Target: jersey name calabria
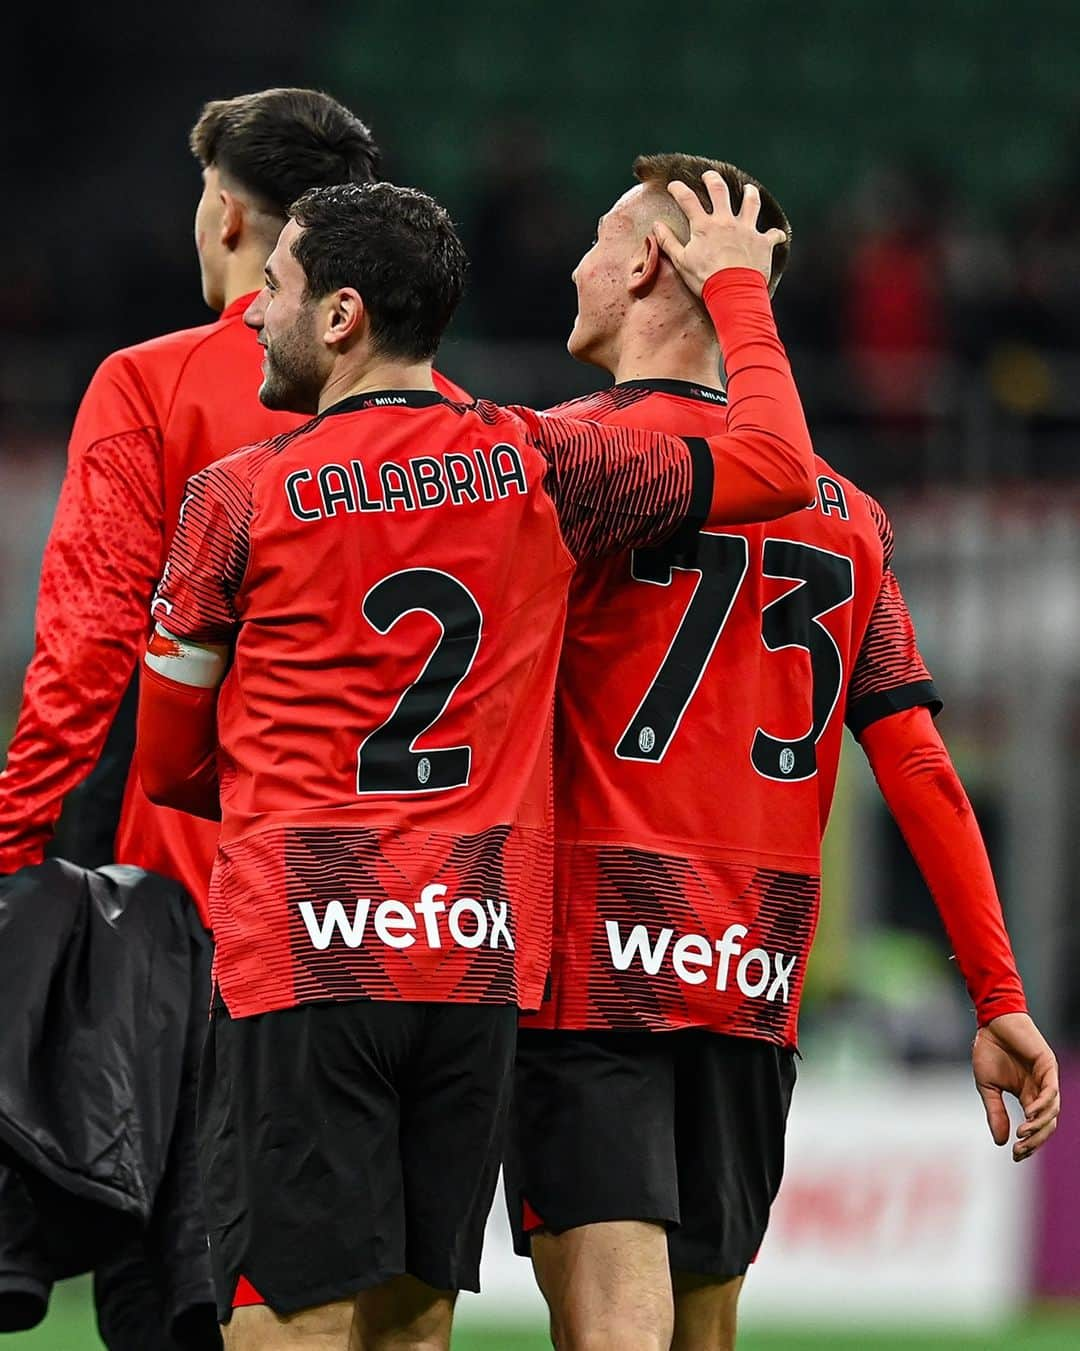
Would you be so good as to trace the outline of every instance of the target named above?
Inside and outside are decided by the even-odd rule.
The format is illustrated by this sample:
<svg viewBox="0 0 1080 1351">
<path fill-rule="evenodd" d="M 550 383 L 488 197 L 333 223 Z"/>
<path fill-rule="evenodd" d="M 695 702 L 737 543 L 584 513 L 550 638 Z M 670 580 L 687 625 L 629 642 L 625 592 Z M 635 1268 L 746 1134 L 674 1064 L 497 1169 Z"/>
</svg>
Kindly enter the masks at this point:
<svg viewBox="0 0 1080 1351">
<path fill-rule="evenodd" d="M 940 706 L 890 563 L 893 544 L 889 523 L 879 505 L 818 459 L 816 501 L 804 511 L 767 524 L 681 533 L 667 545 L 587 563 L 574 578 L 557 694 L 555 938 L 549 998 L 529 1026 L 572 1029 L 640 1027 L 660 1031 L 695 1025 L 793 1046 L 806 961 L 816 925 L 820 887 L 820 844 L 833 794 L 845 718 L 855 735 L 877 718 L 917 705 Z M 672 380 L 627 383 L 552 410 L 557 415 L 701 436 L 722 433 L 726 414 L 722 392 Z"/>
</svg>

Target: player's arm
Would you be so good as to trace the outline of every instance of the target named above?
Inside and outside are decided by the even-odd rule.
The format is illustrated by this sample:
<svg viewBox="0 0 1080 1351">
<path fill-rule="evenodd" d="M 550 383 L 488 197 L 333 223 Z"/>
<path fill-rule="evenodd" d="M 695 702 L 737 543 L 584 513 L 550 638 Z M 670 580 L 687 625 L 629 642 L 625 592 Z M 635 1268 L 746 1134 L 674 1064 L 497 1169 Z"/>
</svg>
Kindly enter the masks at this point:
<svg viewBox="0 0 1080 1351">
<path fill-rule="evenodd" d="M 159 434 L 151 410 L 135 378 L 118 357 L 100 367 L 85 394 L 70 439 L 68 465 L 43 559 L 36 612 L 34 653 L 25 677 L 21 706 L 0 785 L 0 874 L 42 860 L 67 795 L 80 785 L 96 764 L 136 665 L 139 647 L 146 634 L 148 609 L 161 558 L 164 506 Z"/>
<path fill-rule="evenodd" d="M 1014 1092 L 1027 1114 L 1013 1151 L 1017 1159 L 1029 1156 L 1053 1131 L 1058 1110 L 1057 1069 L 1053 1054 L 1027 1013 L 1023 989 L 1009 941 L 986 848 L 970 802 L 932 719 L 942 705 L 918 648 L 914 627 L 891 564 L 893 534 L 883 511 L 871 501 L 881 534 L 885 565 L 877 600 L 853 670 L 846 719 L 866 754 L 885 801 L 907 843 L 937 907 L 975 1007 L 980 1027 L 973 1052 L 975 1075 L 993 1137 L 1001 1145 L 1008 1139 L 1009 1127 L 1001 1092 Z"/>
<path fill-rule="evenodd" d="M 972 1054 L 975 1076 L 993 1138 L 1000 1145 L 1008 1140 L 1010 1127 L 1002 1096 L 1005 1091 L 1016 1095 L 1026 1113 L 1013 1150 L 1016 1160 L 1027 1157 L 1052 1134 L 1060 1107 L 1056 1058 L 1030 1017 L 1005 926 L 985 843 L 965 790 L 926 707 L 916 707 L 878 719 L 863 729 L 860 740 L 885 800 L 910 849 L 938 909 L 977 1012 L 979 1028 Z"/>
<path fill-rule="evenodd" d="M 226 673 L 229 655 L 239 623 L 236 599 L 247 565 L 250 486 L 221 463 L 192 478 L 181 512 L 179 526 L 152 606 L 156 626 L 143 658 L 135 751 L 143 787 L 152 802 L 213 820 L 220 820 L 220 798 L 216 765 L 218 688 Z"/>
<path fill-rule="evenodd" d="M 969 803 L 932 721 L 942 703 L 919 649 L 914 624 L 891 564 L 894 545 L 892 528 L 881 506 L 866 498 L 881 541 L 882 567 L 877 596 L 855 660 L 848 689 L 846 721 L 869 759 L 885 799 L 919 865 L 944 922 L 981 1023 L 1003 1012 L 1026 1011 L 1022 989 L 1007 939 L 983 841 Z"/>
<path fill-rule="evenodd" d="M 981 1027 L 1003 1014 L 1028 1012 L 1025 996 L 1008 937 L 985 844 L 967 794 L 927 708 L 917 707 L 876 720 L 862 731 L 860 741 L 883 796 L 908 845 L 940 913 Z"/>
<path fill-rule="evenodd" d="M 691 534 L 711 523 L 770 519 L 809 505 L 813 491 L 811 446 L 808 435 L 798 454 L 789 459 L 782 401 L 760 411 L 765 425 L 748 432 L 739 428 L 714 438 L 681 438 L 647 430 L 583 422 L 514 410 L 527 423 L 532 441 L 549 462 L 545 486 L 559 514 L 563 538 L 577 560 L 623 550 L 656 546 L 679 530 Z M 756 368 L 738 373 L 736 400 L 743 410 L 753 405 Z M 751 292 L 765 294 L 764 282 L 759 278 Z M 776 413 L 776 435 L 769 424 L 770 408 Z M 799 422 L 805 431 L 797 396 L 793 394 Z"/>
<path fill-rule="evenodd" d="M 728 430 L 723 436 L 686 440 L 657 433 L 539 417 L 519 409 L 552 468 L 546 486 L 560 514 L 567 545 L 577 558 L 660 543 L 682 525 L 692 532 L 703 525 L 774 519 L 809 505 L 814 493 L 813 450 L 794 379 L 775 327 L 766 285 L 773 249 L 783 236 L 781 231 L 758 232 L 756 222 L 761 199 L 749 186 L 738 216 L 732 212 L 726 186 L 718 174 L 705 174 L 714 210 L 706 213 L 691 190 L 678 183 L 669 187 L 690 220 L 690 241 L 683 247 L 663 225 L 656 226 L 660 243 L 689 286 L 702 297 L 716 328 L 728 371 Z"/>
<path fill-rule="evenodd" d="M 228 649 L 225 645 L 198 644 L 182 641 L 158 623 L 147 647 L 141 676 L 137 731 L 137 750 L 142 785 L 150 801 L 214 821 L 221 819 L 219 783 L 216 760 L 217 739 L 216 724 L 218 689 L 227 667 Z"/>
<path fill-rule="evenodd" d="M 815 492 L 812 443 L 790 365 L 777 331 L 767 288 L 773 250 L 785 237 L 782 230 L 757 231 L 761 197 L 755 186 L 747 184 L 739 214 L 732 213 L 727 185 L 719 174 L 709 171 L 703 179 L 712 203 L 711 213 L 702 206 L 693 190 L 675 181 L 668 189 L 689 221 L 690 237 L 684 246 L 666 223 L 657 222 L 653 233 L 687 287 L 702 299 L 715 329 L 724 360 L 728 395 L 728 435 L 709 442 L 714 464 L 714 480 L 707 525 L 770 520 L 807 506 Z"/>
</svg>

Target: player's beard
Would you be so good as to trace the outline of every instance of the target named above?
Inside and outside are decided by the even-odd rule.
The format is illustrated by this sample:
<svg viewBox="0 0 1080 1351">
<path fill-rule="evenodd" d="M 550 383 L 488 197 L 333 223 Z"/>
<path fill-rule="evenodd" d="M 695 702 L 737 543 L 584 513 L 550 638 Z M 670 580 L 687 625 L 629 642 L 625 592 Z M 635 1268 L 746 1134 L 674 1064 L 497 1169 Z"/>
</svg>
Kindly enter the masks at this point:
<svg viewBox="0 0 1080 1351">
<path fill-rule="evenodd" d="M 272 346 L 268 338 L 264 351 L 264 376 L 258 399 L 269 409 L 302 413 L 317 413 L 323 382 L 318 350 L 311 332 L 311 311 L 302 310 L 292 327 L 275 339 Z"/>
</svg>

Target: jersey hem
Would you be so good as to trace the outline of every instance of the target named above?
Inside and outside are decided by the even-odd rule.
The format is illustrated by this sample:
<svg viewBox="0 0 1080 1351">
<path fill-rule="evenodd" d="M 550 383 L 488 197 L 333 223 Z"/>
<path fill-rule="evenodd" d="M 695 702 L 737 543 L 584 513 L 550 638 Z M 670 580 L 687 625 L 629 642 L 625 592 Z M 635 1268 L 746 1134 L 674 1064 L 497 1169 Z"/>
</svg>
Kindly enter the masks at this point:
<svg viewBox="0 0 1080 1351">
<path fill-rule="evenodd" d="M 533 1005 L 516 998 L 481 1000 L 470 998 L 459 998 L 449 995 L 433 999 L 430 994 L 401 994 L 389 999 L 357 994 L 335 998 L 322 995 L 281 1000 L 239 999 L 232 1005 L 219 976 L 217 982 L 217 993 L 231 1019 L 252 1017 L 314 1004 L 380 1003 L 403 1004 L 469 1005 L 479 1007 L 516 1007 L 522 1017 L 535 1016 L 539 998 Z"/>
<path fill-rule="evenodd" d="M 595 1034 L 609 1033 L 615 1035 L 628 1032 L 644 1032 L 659 1036 L 693 1030 L 707 1031 L 720 1036 L 731 1036 L 765 1043 L 798 1053 L 798 1043 L 781 1036 L 755 1035 L 718 1026 L 707 1020 L 692 1020 L 672 1021 L 661 1024 L 643 1017 L 629 1018 L 616 1024 L 598 1021 L 587 1021 L 577 1018 L 547 1018 L 543 1009 L 536 1014 L 523 1011 L 519 1025 L 520 1030 L 538 1034 L 572 1032 Z"/>
</svg>

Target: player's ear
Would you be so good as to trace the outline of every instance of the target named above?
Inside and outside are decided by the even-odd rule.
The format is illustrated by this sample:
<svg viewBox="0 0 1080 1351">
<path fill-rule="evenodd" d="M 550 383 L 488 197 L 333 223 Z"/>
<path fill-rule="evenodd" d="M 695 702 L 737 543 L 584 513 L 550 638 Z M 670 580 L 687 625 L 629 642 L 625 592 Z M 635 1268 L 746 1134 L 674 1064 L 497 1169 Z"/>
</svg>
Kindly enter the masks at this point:
<svg viewBox="0 0 1080 1351">
<path fill-rule="evenodd" d="M 642 296 L 648 293 L 657 278 L 662 257 L 662 252 L 654 234 L 650 230 L 645 236 L 632 262 L 628 285 L 629 292 L 636 296 Z"/>
<path fill-rule="evenodd" d="M 354 288 L 342 288 L 329 294 L 324 301 L 326 308 L 323 327 L 323 339 L 329 346 L 338 346 L 344 342 L 357 338 L 362 332 L 367 317 L 363 299 Z"/>
<path fill-rule="evenodd" d="M 219 190 L 219 199 L 221 210 L 219 238 L 222 245 L 229 249 L 234 248 L 239 240 L 243 225 L 245 210 L 244 204 L 239 197 L 225 188 Z"/>
</svg>

